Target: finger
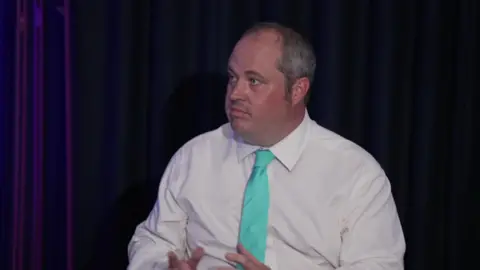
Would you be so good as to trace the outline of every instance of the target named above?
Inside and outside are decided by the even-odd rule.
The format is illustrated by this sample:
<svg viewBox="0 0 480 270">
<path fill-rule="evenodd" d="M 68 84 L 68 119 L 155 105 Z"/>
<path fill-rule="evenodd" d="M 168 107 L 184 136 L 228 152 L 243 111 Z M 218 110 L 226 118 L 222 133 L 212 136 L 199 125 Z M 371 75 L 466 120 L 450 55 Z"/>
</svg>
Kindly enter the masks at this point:
<svg viewBox="0 0 480 270">
<path fill-rule="evenodd" d="M 242 244 L 238 244 L 237 248 L 239 253 L 243 255 L 249 260 L 256 264 L 260 263 L 259 262 L 256 257 L 251 254 Z"/>
<path fill-rule="evenodd" d="M 232 262 L 234 262 L 240 264 L 246 268 L 250 265 L 248 258 L 244 255 L 235 253 L 227 253 L 225 257 L 228 260 Z"/>
</svg>

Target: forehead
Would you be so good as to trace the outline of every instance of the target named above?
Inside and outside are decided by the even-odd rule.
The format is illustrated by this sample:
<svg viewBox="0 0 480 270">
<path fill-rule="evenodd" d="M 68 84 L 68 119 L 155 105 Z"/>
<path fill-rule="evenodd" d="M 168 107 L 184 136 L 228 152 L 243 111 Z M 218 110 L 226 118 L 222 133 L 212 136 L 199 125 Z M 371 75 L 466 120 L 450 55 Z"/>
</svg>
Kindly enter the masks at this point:
<svg viewBox="0 0 480 270">
<path fill-rule="evenodd" d="M 277 70 L 277 62 L 281 56 L 281 39 L 279 35 L 272 31 L 259 31 L 261 32 L 252 33 L 242 38 L 236 45 L 230 57 L 229 62 L 230 68 L 241 71 L 247 69 L 256 70 L 263 73 L 270 73 Z"/>
</svg>

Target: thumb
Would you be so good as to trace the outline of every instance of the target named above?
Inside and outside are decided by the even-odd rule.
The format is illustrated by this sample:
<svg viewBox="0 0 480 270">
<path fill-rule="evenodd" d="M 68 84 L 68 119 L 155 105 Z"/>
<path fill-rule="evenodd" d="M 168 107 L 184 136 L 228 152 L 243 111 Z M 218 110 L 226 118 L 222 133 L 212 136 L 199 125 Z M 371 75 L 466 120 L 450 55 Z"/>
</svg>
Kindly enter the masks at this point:
<svg viewBox="0 0 480 270">
<path fill-rule="evenodd" d="M 174 252 L 170 251 L 169 253 L 168 251 L 169 266 L 170 268 L 174 268 L 178 267 L 179 260 L 178 259 L 178 258 Z"/>
<path fill-rule="evenodd" d="M 192 254 L 191 258 L 196 260 L 201 258 L 204 254 L 204 249 L 201 247 L 197 247 L 199 248 L 196 248 Z"/>
<path fill-rule="evenodd" d="M 191 258 L 188 260 L 188 264 L 192 267 L 196 266 L 197 265 L 204 254 L 204 252 L 203 248 L 199 247 L 197 248 L 196 248 L 192 254 Z"/>
</svg>

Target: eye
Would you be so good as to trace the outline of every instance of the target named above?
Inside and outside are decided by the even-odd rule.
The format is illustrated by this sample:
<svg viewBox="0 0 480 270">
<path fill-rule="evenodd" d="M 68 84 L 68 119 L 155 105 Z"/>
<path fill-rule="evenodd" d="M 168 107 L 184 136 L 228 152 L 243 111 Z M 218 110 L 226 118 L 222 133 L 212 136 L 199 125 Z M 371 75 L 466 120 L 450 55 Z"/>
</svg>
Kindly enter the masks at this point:
<svg viewBox="0 0 480 270">
<path fill-rule="evenodd" d="M 250 79 L 249 80 L 251 85 L 256 85 L 260 84 L 260 81 L 256 79 L 252 78 Z"/>
<path fill-rule="evenodd" d="M 229 73 L 228 78 L 229 82 L 231 83 L 236 81 L 236 77 L 230 74 Z"/>
</svg>

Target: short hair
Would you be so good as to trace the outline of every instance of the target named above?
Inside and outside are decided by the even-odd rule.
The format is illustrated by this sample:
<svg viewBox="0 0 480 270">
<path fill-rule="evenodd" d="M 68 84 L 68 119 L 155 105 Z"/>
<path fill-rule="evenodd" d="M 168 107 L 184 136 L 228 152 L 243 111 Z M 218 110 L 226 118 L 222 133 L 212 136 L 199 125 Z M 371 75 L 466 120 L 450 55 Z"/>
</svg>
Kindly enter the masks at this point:
<svg viewBox="0 0 480 270">
<path fill-rule="evenodd" d="M 310 85 L 313 83 L 315 74 L 316 64 L 316 57 L 311 43 L 300 34 L 294 30 L 278 23 L 270 22 L 260 22 L 245 31 L 242 37 L 261 31 L 265 31 L 272 30 L 280 35 L 282 46 L 282 55 L 278 62 L 278 70 L 284 74 L 287 93 L 290 93 L 293 85 L 297 79 L 305 77 L 309 79 Z M 305 96 L 304 103 L 308 103 L 310 96 L 311 86 Z"/>
</svg>

